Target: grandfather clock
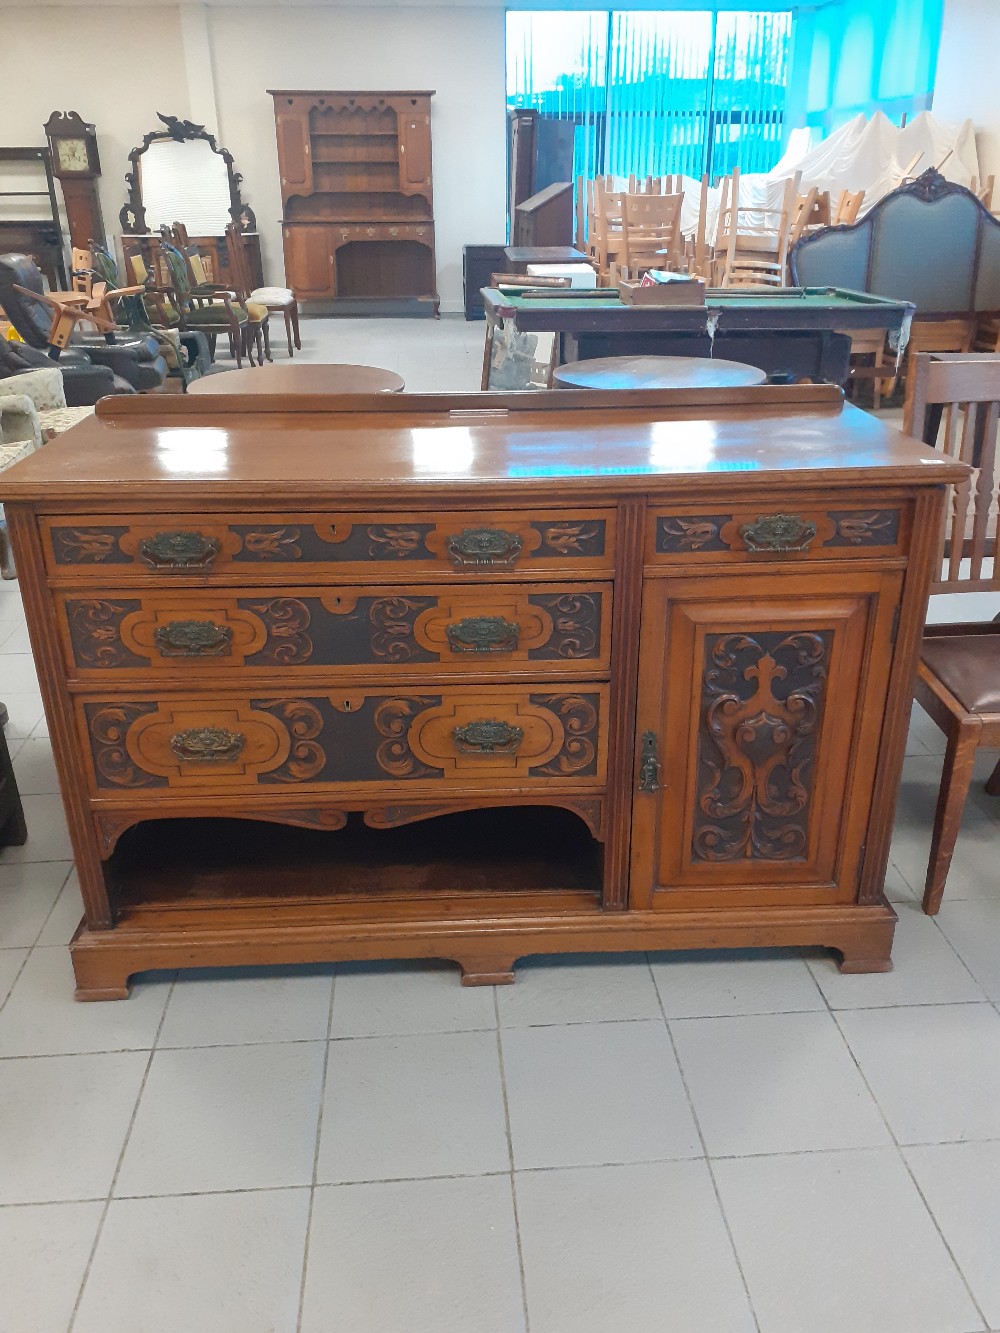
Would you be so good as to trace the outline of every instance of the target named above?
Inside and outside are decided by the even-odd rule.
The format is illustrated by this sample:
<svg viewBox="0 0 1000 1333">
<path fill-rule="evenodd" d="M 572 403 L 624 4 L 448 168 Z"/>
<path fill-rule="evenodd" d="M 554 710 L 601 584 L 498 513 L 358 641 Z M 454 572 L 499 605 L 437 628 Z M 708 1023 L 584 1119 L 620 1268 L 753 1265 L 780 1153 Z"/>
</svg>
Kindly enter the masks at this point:
<svg viewBox="0 0 1000 1333">
<path fill-rule="evenodd" d="M 100 205 L 97 182 L 101 173 L 95 126 L 85 123 L 77 112 L 53 112 L 44 126 L 51 154 L 53 173 L 61 182 L 64 198 L 72 247 L 87 249 L 92 239 L 105 244 L 106 237 Z"/>
</svg>

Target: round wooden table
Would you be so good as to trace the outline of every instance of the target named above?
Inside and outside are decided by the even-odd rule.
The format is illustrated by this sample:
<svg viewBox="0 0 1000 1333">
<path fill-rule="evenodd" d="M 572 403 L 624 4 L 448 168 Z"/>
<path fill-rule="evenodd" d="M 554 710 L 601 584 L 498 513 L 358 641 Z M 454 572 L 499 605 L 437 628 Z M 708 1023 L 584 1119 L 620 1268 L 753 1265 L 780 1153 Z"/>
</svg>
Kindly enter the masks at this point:
<svg viewBox="0 0 1000 1333">
<path fill-rule="evenodd" d="M 289 394 L 399 393 L 404 389 L 404 380 L 398 374 L 378 367 L 344 364 L 283 364 L 253 368 L 242 368 L 201 377 L 190 384 L 186 392 L 204 394 Z"/>
<path fill-rule="evenodd" d="M 553 372 L 553 386 L 568 388 L 589 388 L 611 390 L 736 387 L 763 384 L 767 374 L 759 368 L 723 359 L 674 356 L 622 356 L 575 361 L 556 367 Z"/>
</svg>

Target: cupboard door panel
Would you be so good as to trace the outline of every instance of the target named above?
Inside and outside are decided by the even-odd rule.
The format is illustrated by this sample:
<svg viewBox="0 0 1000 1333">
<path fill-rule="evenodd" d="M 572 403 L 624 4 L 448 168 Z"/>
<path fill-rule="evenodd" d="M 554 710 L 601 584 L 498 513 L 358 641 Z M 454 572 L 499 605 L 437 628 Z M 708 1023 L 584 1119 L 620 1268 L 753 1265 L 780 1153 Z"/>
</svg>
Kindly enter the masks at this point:
<svg viewBox="0 0 1000 1333">
<path fill-rule="evenodd" d="M 333 233 L 329 227 L 322 225 L 296 225 L 284 227 L 286 280 L 300 299 L 335 296 L 335 269 L 333 253 Z"/>
<path fill-rule="evenodd" d="M 855 896 L 892 653 L 893 621 L 901 584 L 897 574 L 839 573 L 796 579 L 774 575 L 726 579 L 650 580 L 644 594 L 633 850 L 633 905 L 673 909 L 697 905 L 770 904 L 849 901 Z"/>
<path fill-rule="evenodd" d="M 400 187 L 403 194 L 430 194 L 431 184 L 431 152 L 430 115 L 416 113 L 400 117 L 399 135 Z"/>
<path fill-rule="evenodd" d="M 280 173 L 283 196 L 296 191 L 309 194 L 313 188 L 312 168 L 308 120 L 306 116 L 299 114 L 277 113 L 276 118 L 276 131 Z"/>
</svg>

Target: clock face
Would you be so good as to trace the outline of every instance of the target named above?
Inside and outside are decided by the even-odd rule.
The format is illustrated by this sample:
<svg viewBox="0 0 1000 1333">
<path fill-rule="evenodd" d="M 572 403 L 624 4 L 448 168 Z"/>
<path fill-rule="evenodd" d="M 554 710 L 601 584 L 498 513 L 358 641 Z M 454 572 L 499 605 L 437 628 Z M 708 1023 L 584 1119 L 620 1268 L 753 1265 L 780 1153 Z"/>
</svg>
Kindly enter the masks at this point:
<svg viewBox="0 0 1000 1333">
<path fill-rule="evenodd" d="M 80 172 L 89 170 L 89 157 L 86 139 L 60 139 L 56 141 L 58 162 L 60 170 L 64 172 Z"/>
</svg>

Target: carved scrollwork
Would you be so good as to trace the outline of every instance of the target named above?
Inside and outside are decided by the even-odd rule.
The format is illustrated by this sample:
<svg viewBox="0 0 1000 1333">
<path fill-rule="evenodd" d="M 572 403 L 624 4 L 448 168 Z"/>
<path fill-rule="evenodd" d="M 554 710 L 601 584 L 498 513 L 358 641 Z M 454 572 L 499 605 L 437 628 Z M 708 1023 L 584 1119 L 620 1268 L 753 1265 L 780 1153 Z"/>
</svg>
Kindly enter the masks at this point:
<svg viewBox="0 0 1000 1333">
<path fill-rule="evenodd" d="M 785 861 L 801 858 L 806 850 L 817 729 L 822 713 L 831 635 L 827 632 L 771 633 L 753 635 L 728 634 L 707 643 L 702 699 L 704 713 L 698 746 L 698 812 L 693 831 L 693 854 L 704 861 L 728 861 L 744 858 Z"/>
<path fill-rule="evenodd" d="M 394 696 L 383 700 L 376 707 L 373 721 L 377 733 L 385 739 L 377 746 L 376 759 L 380 768 L 391 776 L 401 778 L 414 778 L 439 775 L 438 771 L 424 764 L 410 750 L 407 738 L 410 726 L 419 712 L 440 702 L 437 697 L 417 696 Z"/>
<path fill-rule="evenodd" d="M 139 601 L 115 602 L 99 599 L 75 599 L 67 603 L 67 612 L 75 659 L 80 666 L 100 668 L 114 668 L 145 664 L 145 660 L 130 652 L 121 641 L 121 625 L 126 616 L 140 608 Z"/>
<path fill-rule="evenodd" d="M 226 625 L 218 625 L 210 621 L 185 620 L 170 622 L 155 629 L 154 641 L 163 657 L 211 657 L 226 656 L 231 653 L 232 629 Z"/>
<path fill-rule="evenodd" d="M 605 524 L 602 520 L 591 522 L 563 522 L 541 525 L 541 552 L 555 552 L 564 556 L 581 556 L 602 554 L 604 547 Z"/>
<path fill-rule="evenodd" d="M 112 705 L 86 705 L 86 712 L 98 785 L 130 788 L 166 785 L 167 779 L 144 771 L 135 764 L 127 748 L 127 733 L 138 718 L 157 711 L 156 703 L 124 703 Z"/>
<path fill-rule="evenodd" d="M 312 638 L 306 632 L 310 627 L 311 615 L 308 605 L 300 599 L 288 597 L 277 597 L 265 601 L 240 603 L 261 619 L 267 632 L 266 644 L 252 657 L 253 664 L 300 665 L 310 660 L 314 649 Z"/>
<path fill-rule="evenodd" d="M 118 550 L 118 534 L 107 530 L 85 528 L 69 529 L 53 529 L 54 548 L 57 562 L 63 564 L 101 563 L 113 556 Z"/>
<path fill-rule="evenodd" d="M 710 550 L 728 550 L 721 538 L 721 529 L 730 516 L 708 515 L 684 517 L 663 517 L 658 520 L 656 538 L 656 550 L 663 553 Z"/>
<path fill-rule="evenodd" d="M 388 558 L 407 559 L 424 554 L 424 545 L 423 534 L 420 530 L 398 526 L 380 525 L 372 525 L 367 528 L 369 543 L 368 554 L 370 558 L 377 559 Z"/>
<path fill-rule="evenodd" d="M 551 615 L 557 657 L 568 659 L 592 657 L 597 647 L 600 624 L 600 599 L 590 594 L 550 594 L 531 597 L 532 603 L 543 608 Z"/>
<path fill-rule="evenodd" d="M 553 695 L 530 695 L 530 701 L 557 713 L 564 730 L 563 743 L 558 753 L 547 763 L 534 771 L 556 777 L 579 776 L 596 770 L 598 717 L 597 695 L 571 694 Z"/>
<path fill-rule="evenodd" d="M 899 524 L 899 510 L 890 510 L 865 513 L 839 513 L 829 515 L 836 525 L 836 537 L 850 545 L 891 545 L 897 540 Z"/>
<path fill-rule="evenodd" d="M 300 545 L 300 529 L 296 527 L 274 527 L 257 529 L 245 533 L 243 537 L 243 550 L 246 554 L 262 561 L 271 560 L 301 560 L 302 552 Z"/>
<path fill-rule="evenodd" d="M 414 621 L 419 614 L 435 604 L 432 598 L 411 598 L 398 596 L 377 599 L 372 602 L 369 612 L 369 618 L 372 629 L 370 644 L 373 655 L 377 658 L 393 662 L 405 662 L 421 654 L 420 646 L 414 638 Z"/>
<path fill-rule="evenodd" d="M 289 756 L 283 764 L 264 775 L 267 781 L 294 783 L 308 781 L 316 777 L 327 764 L 326 752 L 317 740 L 323 732 L 324 724 L 322 714 L 314 705 L 303 699 L 287 699 L 274 701 L 254 701 L 254 707 L 272 713 L 287 727 L 291 740 Z"/>
</svg>

